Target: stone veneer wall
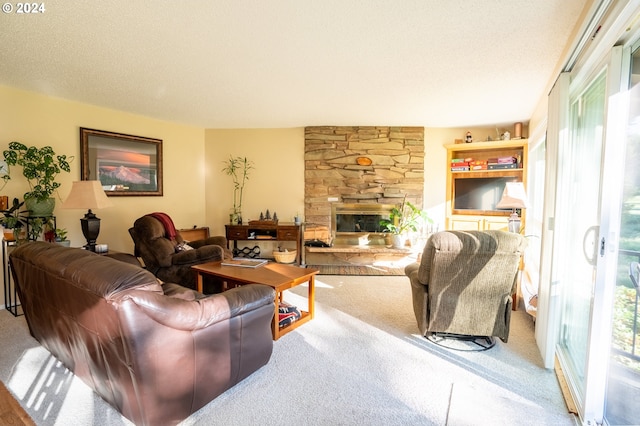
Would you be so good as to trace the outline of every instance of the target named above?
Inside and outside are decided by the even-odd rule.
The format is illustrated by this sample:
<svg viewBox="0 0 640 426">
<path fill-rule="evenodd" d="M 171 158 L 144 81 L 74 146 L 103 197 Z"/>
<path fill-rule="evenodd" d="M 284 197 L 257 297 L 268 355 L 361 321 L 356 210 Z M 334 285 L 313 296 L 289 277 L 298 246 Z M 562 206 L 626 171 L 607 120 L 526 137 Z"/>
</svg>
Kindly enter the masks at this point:
<svg viewBox="0 0 640 426">
<path fill-rule="evenodd" d="M 331 202 L 348 203 L 400 204 L 406 193 L 409 201 L 422 209 L 424 184 L 424 127 L 410 127 L 376 126 L 372 127 L 344 126 L 319 126 L 305 128 L 305 221 L 310 224 L 330 226 Z M 367 157 L 372 161 L 372 165 L 358 165 L 357 157 Z M 328 200 L 337 197 L 337 202 Z"/>
</svg>

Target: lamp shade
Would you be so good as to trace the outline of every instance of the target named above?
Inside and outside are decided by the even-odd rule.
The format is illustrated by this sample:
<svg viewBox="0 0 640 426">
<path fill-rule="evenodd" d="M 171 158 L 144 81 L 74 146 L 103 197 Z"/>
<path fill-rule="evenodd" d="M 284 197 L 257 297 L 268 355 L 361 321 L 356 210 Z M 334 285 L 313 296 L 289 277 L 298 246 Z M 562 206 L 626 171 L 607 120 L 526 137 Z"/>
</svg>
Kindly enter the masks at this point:
<svg viewBox="0 0 640 426">
<path fill-rule="evenodd" d="M 503 209 L 507 208 L 514 209 L 520 209 L 528 207 L 528 202 L 526 193 L 523 182 L 507 182 L 501 199 L 495 207 Z"/>
<path fill-rule="evenodd" d="M 106 195 L 99 180 L 94 180 L 92 181 L 74 181 L 69 195 L 60 207 L 64 209 L 99 209 L 109 207 L 113 205 L 111 201 Z"/>
</svg>

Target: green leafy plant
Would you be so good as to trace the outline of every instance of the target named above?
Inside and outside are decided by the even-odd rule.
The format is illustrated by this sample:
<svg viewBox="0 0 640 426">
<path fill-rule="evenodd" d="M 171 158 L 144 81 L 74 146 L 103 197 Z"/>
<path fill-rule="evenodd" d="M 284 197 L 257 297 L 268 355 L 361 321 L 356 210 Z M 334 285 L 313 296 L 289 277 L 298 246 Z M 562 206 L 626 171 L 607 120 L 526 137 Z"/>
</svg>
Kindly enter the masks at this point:
<svg viewBox="0 0 640 426">
<path fill-rule="evenodd" d="M 2 226 L 8 229 L 17 229 L 21 228 L 26 225 L 26 214 L 29 211 L 22 211 L 20 210 L 24 204 L 24 201 L 19 201 L 18 198 L 14 198 L 12 204 L 10 208 L 6 210 L 1 210 L 4 217 L 0 218 L 0 222 Z"/>
<path fill-rule="evenodd" d="M 410 202 L 406 200 L 406 195 L 400 206 L 392 209 L 390 213 L 389 219 L 383 219 L 379 222 L 385 232 L 400 235 L 410 231 L 417 232 L 422 224 L 433 223 L 433 220 L 428 217 L 427 213 L 420 209 Z"/>
<path fill-rule="evenodd" d="M 34 241 L 38 239 L 45 229 L 45 225 L 47 221 L 46 218 L 36 217 L 30 219 L 28 228 L 28 236 L 27 236 L 29 240 Z"/>
<path fill-rule="evenodd" d="M 40 201 L 44 201 L 52 196 L 52 195 L 61 185 L 56 179 L 57 175 L 63 171 L 70 172 L 70 167 L 69 162 L 74 159 L 65 155 L 57 155 L 50 146 L 39 148 L 34 146 L 29 147 L 19 142 L 10 142 L 8 149 L 2 152 L 8 166 L 22 166 L 23 170 L 23 175 L 29 182 L 30 190 L 24 194 L 24 199 L 34 198 Z M 11 179 L 10 173 L 1 177 L 6 181 Z"/>
<path fill-rule="evenodd" d="M 64 228 L 59 228 L 55 230 L 55 241 L 58 242 L 66 241 L 67 239 L 67 230 Z"/>
<path fill-rule="evenodd" d="M 221 170 L 229 176 L 231 176 L 234 184 L 233 209 L 233 213 L 240 214 L 242 210 L 242 200 L 244 187 L 246 182 L 249 178 L 249 173 L 253 168 L 253 163 L 245 157 L 235 157 L 231 156 L 228 160 L 224 161 L 225 167 Z"/>
</svg>

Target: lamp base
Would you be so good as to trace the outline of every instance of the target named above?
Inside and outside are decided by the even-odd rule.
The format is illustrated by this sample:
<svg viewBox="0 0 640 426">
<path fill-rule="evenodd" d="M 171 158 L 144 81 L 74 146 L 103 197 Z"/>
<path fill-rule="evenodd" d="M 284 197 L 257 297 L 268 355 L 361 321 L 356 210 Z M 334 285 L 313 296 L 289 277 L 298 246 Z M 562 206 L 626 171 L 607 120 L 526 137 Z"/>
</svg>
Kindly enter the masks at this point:
<svg viewBox="0 0 640 426">
<path fill-rule="evenodd" d="M 509 232 L 516 233 L 520 233 L 521 225 L 521 220 L 517 213 L 516 214 L 515 209 L 509 217 L 508 222 L 508 228 Z"/>
<path fill-rule="evenodd" d="M 95 216 L 92 212 L 90 208 L 83 218 L 80 219 L 82 231 L 87 243 L 84 247 L 85 249 L 90 251 L 95 252 L 96 241 L 99 234 L 100 228 L 100 219 Z"/>
</svg>

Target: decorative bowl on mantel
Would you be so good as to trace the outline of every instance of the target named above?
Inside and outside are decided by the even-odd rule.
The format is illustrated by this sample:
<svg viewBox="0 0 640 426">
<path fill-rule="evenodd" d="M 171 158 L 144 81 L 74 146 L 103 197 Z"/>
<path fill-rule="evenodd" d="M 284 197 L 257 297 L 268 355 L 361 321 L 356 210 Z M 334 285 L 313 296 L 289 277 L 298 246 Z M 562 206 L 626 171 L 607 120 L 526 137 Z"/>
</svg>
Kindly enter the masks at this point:
<svg viewBox="0 0 640 426">
<path fill-rule="evenodd" d="M 368 166 L 372 165 L 372 161 L 370 158 L 366 157 L 358 157 L 356 160 L 357 164 L 361 166 Z"/>
</svg>

